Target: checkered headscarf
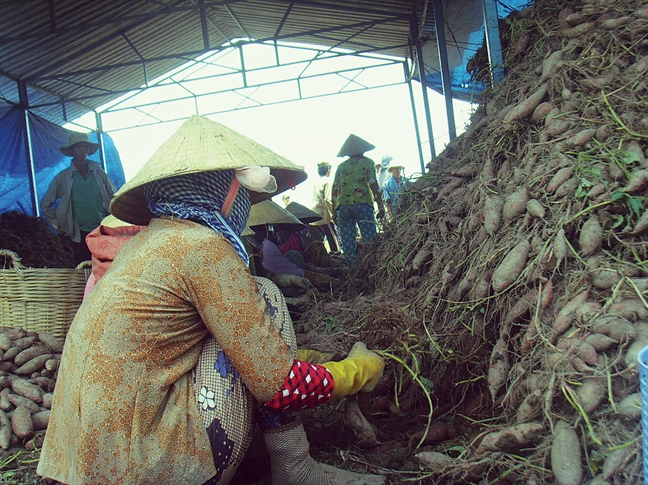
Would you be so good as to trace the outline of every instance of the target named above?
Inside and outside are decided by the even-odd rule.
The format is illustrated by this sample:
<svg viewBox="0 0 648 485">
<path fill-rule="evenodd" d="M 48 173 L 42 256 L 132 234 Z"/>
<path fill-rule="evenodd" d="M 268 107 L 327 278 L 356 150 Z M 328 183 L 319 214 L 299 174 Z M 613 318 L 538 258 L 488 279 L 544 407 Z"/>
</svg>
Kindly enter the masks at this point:
<svg viewBox="0 0 648 485">
<path fill-rule="evenodd" d="M 202 172 L 153 181 L 145 186 L 144 193 L 149 202 L 148 208 L 155 216 L 166 215 L 194 221 L 209 227 L 218 233 L 222 233 L 233 245 L 237 253 L 247 265 L 248 257 L 243 244 L 239 236 L 245 227 L 249 216 L 251 205 L 248 189 L 241 187 L 234 201 L 229 219 L 222 215 L 220 211 L 228 192 L 230 184 L 235 176 L 234 170 Z"/>
</svg>

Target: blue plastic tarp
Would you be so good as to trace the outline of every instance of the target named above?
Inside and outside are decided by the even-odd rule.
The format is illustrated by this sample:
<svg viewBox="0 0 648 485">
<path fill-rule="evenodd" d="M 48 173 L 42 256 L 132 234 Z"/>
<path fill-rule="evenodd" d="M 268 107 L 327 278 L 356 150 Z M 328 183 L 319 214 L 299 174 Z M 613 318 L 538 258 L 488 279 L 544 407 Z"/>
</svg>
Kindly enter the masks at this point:
<svg viewBox="0 0 648 485">
<path fill-rule="evenodd" d="M 478 102 L 480 93 L 486 88 L 484 83 L 475 81 L 467 69 L 469 60 L 474 57 L 484 41 L 485 32 L 483 16 L 483 0 L 449 0 L 444 3 L 444 19 L 446 26 L 445 30 L 450 81 L 453 97 L 472 102 Z M 423 56 L 426 85 L 435 91 L 443 94 L 443 85 L 438 50 L 435 35 L 436 26 L 434 16 L 430 15 L 426 22 L 422 34 L 428 41 L 423 44 Z M 532 0 L 497 0 L 498 17 L 506 18 L 513 12 L 520 11 L 534 2 Z M 418 75 L 414 78 L 419 79 Z"/>
<path fill-rule="evenodd" d="M 0 214 L 16 210 L 32 217 L 38 213 L 34 205 L 34 197 L 30 179 L 30 167 L 27 148 L 26 123 L 25 111 L 17 107 L 5 106 L 0 108 Z M 70 165 L 72 159 L 60 153 L 60 147 L 68 144 L 69 136 L 72 132 L 33 113 L 27 111 L 35 184 L 35 197 L 39 203 L 56 174 Z M 107 134 L 103 134 L 106 171 L 117 189 L 125 183 L 125 176 L 119 154 L 111 137 Z M 99 151 L 88 158 L 100 163 Z M 98 142 L 97 133 L 89 133 L 90 141 Z"/>
</svg>

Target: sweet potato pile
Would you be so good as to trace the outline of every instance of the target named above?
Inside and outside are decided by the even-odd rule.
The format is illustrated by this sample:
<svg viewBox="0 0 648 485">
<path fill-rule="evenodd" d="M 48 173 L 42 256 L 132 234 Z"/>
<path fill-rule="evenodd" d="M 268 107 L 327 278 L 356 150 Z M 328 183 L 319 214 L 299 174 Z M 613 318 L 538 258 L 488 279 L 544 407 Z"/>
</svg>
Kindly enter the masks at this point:
<svg viewBox="0 0 648 485">
<path fill-rule="evenodd" d="M 70 240 L 61 238 L 54 233 L 44 219 L 27 215 L 17 211 L 11 211 L 0 214 L 0 250 L 8 250 L 16 253 L 21 260 L 21 264 L 30 268 L 72 268 L 76 266 Z M 13 263 L 11 258 L 0 256 L 0 268 L 11 268 Z"/>
<path fill-rule="evenodd" d="M 390 359 L 385 395 L 402 411 L 424 415 L 429 402 L 433 404 L 428 425 L 439 418 L 469 419 L 472 426 L 462 440 L 417 453 L 420 466 L 439 483 L 479 483 L 642 484 L 641 401 L 637 352 L 648 344 L 648 157 L 648 5 L 639 0 L 540 0 L 511 19 L 504 80 L 486 92 L 465 133 L 450 143 L 406 195 L 402 214 L 385 227 L 383 238 L 372 247 L 357 274 L 374 286 L 376 292 L 346 301 L 322 303 L 301 322 L 311 321 L 311 330 L 331 328 L 331 321 L 344 330 L 325 343 L 346 347 L 353 338 L 361 339 Z"/>
<path fill-rule="evenodd" d="M 40 448 L 47 427 L 63 344 L 54 337 L 44 333 L 27 332 L 22 329 L 0 327 L 0 448 L 7 450 L 11 448 L 20 447 L 30 450 Z"/>
</svg>

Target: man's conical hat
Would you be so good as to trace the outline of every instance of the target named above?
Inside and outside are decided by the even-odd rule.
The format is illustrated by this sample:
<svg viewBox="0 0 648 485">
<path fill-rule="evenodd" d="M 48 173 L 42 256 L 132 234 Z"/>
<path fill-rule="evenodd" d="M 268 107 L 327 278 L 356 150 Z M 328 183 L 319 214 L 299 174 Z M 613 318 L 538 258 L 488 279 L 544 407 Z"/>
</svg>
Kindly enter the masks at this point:
<svg viewBox="0 0 648 485">
<path fill-rule="evenodd" d="M 152 216 L 148 208 L 148 202 L 144 195 L 144 187 L 154 181 L 195 173 L 231 169 L 239 169 L 251 166 L 269 167 L 271 174 L 275 177 L 278 189 L 274 194 L 249 191 L 253 205 L 299 184 L 308 177 L 304 169 L 269 149 L 225 126 L 201 116 L 192 116 L 160 147 L 139 171 L 115 195 L 111 203 L 110 212 L 121 220 L 140 225 L 147 225 Z"/>
<path fill-rule="evenodd" d="M 340 157 L 358 155 L 371 150 L 375 148 L 374 145 L 355 135 L 351 134 L 344 143 L 341 148 L 337 156 Z"/>
</svg>

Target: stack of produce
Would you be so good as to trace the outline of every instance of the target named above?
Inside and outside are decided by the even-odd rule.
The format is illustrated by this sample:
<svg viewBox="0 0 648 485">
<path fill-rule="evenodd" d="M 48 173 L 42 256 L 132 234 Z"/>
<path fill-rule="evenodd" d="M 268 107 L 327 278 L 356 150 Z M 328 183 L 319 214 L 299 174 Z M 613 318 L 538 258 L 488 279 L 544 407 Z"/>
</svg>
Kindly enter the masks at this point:
<svg viewBox="0 0 648 485">
<path fill-rule="evenodd" d="M 11 211 L 0 214 L 0 250 L 11 250 L 21 258 L 21 262 L 25 267 L 36 268 L 72 268 L 76 266 L 70 240 L 61 238 L 52 232 L 49 226 L 43 219 L 27 215 L 17 211 Z M 11 268 L 11 261 L 7 258 L 0 256 L 0 268 Z"/>
<path fill-rule="evenodd" d="M 376 293 L 349 301 L 321 304 L 301 321 L 312 323 L 306 330 L 326 331 L 333 320 L 342 331 L 325 345 L 348 348 L 350 338 L 360 338 L 390 358 L 391 384 L 383 390 L 401 410 L 431 416 L 468 416 L 472 424 L 461 445 L 441 446 L 418 454 L 422 467 L 443 484 L 479 480 L 483 483 L 642 484 L 640 401 L 637 352 L 648 343 L 648 197 L 648 80 L 648 5 L 639 0 L 541 0 L 509 20 L 506 74 L 502 82 L 485 94 L 466 132 L 447 146 L 429 173 L 419 179 L 404 199 L 401 215 L 386 226 L 384 237 L 373 247 L 358 274 L 373 284 Z M 346 307 L 348 318 L 338 311 Z"/>
<path fill-rule="evenodd" d="M 52 400 L 63 343 L 48 334 L 28 332 L 22 329 L 0 327 L 0 447 L 4 450 L 17 447 L 23 447 L 29 451 L 41 446 L 48 423 Z"/>
</svg>

